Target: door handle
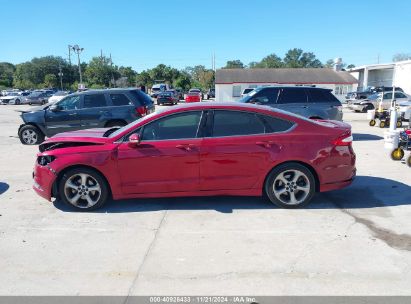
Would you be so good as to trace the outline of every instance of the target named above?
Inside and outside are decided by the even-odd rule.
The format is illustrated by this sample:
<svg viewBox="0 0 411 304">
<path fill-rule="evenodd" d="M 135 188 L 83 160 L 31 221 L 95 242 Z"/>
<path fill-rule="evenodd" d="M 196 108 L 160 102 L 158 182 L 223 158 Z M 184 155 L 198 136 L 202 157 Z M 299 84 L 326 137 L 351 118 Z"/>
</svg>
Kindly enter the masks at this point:
<svg viewBox="0 0 411 304">
<path fill-rule="evenodd" d="M 177 147 L 175 148 L 182 149 L 183 149 L 187 151 L 190 151 L 197 146 L 193 145 L 194 144 L 179 144 L 175 146 Z"/>
<path fill-rule="evenodd" d="M 69 116 L 73 116 L 78 114 L 77 113 L 70 113 Z"/>
<path fill-rule="evenodd" d="M 272 141 L 258 141 L 257 140 L 256 145 L 262 146 L 266 148 L 271 148 L 271 145 L 275 143 Z"/>
</svg>

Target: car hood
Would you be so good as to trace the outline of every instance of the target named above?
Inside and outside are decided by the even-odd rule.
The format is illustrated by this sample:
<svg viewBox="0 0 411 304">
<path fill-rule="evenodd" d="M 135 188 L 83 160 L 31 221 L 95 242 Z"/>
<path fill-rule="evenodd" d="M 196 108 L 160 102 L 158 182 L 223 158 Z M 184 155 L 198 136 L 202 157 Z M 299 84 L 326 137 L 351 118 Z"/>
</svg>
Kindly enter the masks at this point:
<svg viewBox="0 0 411 304">
<path fill-rule="evenodd" d="M 0 100 L 7 100 L 17 98 L 17 96 L 2 96 L 4 97 L 0 97 Z"/>
<path fill-rule="evenodd" d="M 76 146 L 100 145 L 105 143 L 111 139 L 103 136 L 105 132 L 112 128 L 96 128 L 94 129 L 90 129 L 60 133 L 59 133 L 43 142 L 39 147 L 40 152 L 47 151 L 59 148 L 71 147 Z"/>
</svg>

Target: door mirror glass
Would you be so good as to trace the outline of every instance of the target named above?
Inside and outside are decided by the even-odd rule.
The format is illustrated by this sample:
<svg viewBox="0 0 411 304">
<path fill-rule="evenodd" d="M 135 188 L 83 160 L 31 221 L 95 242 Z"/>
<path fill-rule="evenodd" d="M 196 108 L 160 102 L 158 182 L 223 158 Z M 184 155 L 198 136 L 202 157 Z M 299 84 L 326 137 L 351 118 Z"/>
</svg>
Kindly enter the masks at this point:
<svg viewBox="0 0 411 304">
<path fill-rule="evenodd" d="M 140 144 L 141 140 L 140 139 L 140 135 L 137 133 L 132 134 L 129 138 L 128 145 L 131 147 L 135 147 Z"/>
</svg>

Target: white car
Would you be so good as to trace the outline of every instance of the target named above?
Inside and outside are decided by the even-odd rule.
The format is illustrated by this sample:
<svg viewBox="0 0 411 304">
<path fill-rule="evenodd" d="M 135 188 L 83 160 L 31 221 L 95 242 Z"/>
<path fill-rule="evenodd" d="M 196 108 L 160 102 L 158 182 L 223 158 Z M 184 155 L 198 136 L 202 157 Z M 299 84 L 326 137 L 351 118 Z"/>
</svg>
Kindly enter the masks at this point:
<svg viewBox="0 0 411 304">
<path fill-rule="evenodd" d="M 70 93 L 67 91 L 57 91 L 56 93 L 51 96 L 48 100 L 48 103 L 51 104 L 61 100 L 62 99 Z"/>
<path fill-rule="evenodd" d="M 10 104 L 15 104 L 17 105 L 22 103 L 25 99 L 26 98 L 19 93 L 21 92 L 10 92 L 12 93 L 8 93 L 8 95 L 0 97 L 0 103 L 5 105 Z"/>
<path fill-rule="evenodd" d="M 383 96 L 382 103 L 382 108 L 387 111 L 391 107 L 392 97 L 392 92 L 384 92 L 384 96 L 382 93 L 377 93 L 370 96 L 367 99 L 359 100 L 348 101 L 348 107 L 353 110 L 357 112 L 366 112 L 373 109 L 378 109 L 381 101 L 381 97 Z M 410 96 L 409 96 L 402 92 L 397 91 L 395 94 L 395 99 L 398 104 L 410 100 Z"/>
<path fill-rule="evenodd" d="M 404 114 L 404 119 L 410 121 L 411 123 L 411 101 L 405 101 L 407 102 L 402 102 L 398 104 L 399 110 L 399 112 L 402 114 L 400 115 Z"/>
</svg>

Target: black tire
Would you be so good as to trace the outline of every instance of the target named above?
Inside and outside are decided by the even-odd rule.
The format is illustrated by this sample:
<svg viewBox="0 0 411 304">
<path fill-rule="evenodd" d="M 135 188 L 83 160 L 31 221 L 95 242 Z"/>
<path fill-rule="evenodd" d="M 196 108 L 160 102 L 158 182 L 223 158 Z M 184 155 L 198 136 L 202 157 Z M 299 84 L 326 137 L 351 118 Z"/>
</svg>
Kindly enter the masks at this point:
<svg viewBox="0 0 411 304">
<path fill-rule="evenodd" d="M 376 125 L 376 121 L 377 120 L 373 119 L 369 121 L 369 126 L 373 126 L 372 127 Z"/>
<path fill-rule="evenodd" d="M 407 165 L 410 167 L 411 167 L 411 154 L 406 160 Z"/>
<path fill-rule="evenodd" d="M 385 128 L 386 126 L 386 122 L 384 121 L 380 121 L 379 126 L 381 128 Z"/>
<path fill-rule="evenodd" d="M 18 132 L 19 138 L 22 144 L 27 145 L 35 145 L 39 144 L 44 141 L 44 135 L 41 131 L 40 129 L 33 125 L 26 125 L 22 127 L 21 127 Z"/>
<path fill-rule="evenodd" d="M 109 189 L 106 181 L 101 174 L 94 170 L 89 168 L 79 167 L 81 168 L 74 168 L 65 172 L 58 182 L 58 190 L 60 199 L 67 205 L 79 211 L 88 211 L 95 210 L 102 207 L 107 201 L 109 197 Z M 87 200 L 84 197 L 88 196 L 94 203 L 89 205 Z M 86 176 L 85 183 L 82 182 L 81 175 Z M 100 190 L 92 191 L 87 189 L 92 187 Z M 79 187 L 74 189 L 73 186 Z M 79 198 L 76 200 L 77 195 Z M 70 184 L 71 186 L 66 186 Z"/>
<path fill-rule="evenodd" d="M 308 204 L 314 195 L 316 187 L 316 181 L 310 170 L 306 167 L 297 163 L 287 163 L 278 166 L 272 170 L 266 179 L 264 187 L 265 194 L 272 203 L 282 208 L 297 208 L 302 207 Z M 294 181 L 293 180 L 296 176 L 297 171 L 301 176 Z M 305 190 L 298 190 L 298 187 L 307 189 Z M 297 201 L 291 202 L 293 197 Z M 280 179 L 286 180 L 288 184 L 287 184 Z M 276 188 L 277 194 L 274 193 Z M 284 193 L 279 194 L 280 192 Z"/>
<path fill-rule="evenodd" d="M 110 121 L 104 125 L 108 128 L 118 127 L 122 127 L 128 124 L 123 121 Z"/>
<path fill-rule="evenodd" d="M 16 98 L 15 105 L 20 105 L 20 101 L 21 100 L 17 99 Z"/>
<path fill-rule="evenodd" d="M 392 151 L 390 155 L 392 160 L 399 161 L 402 159 L 403 159 L 404 155 L 404 150 L 400 148 L 397 148 Z"/>
<path fill-rule="evenodd" d="M 402 126 L 402 122 L 403 121 L 399 120 L 396 122 L 396 126 L 397 128 L 401 128 Z"/>
<path fill-rule="evenodd" d="M 29 102 L 30 107 L 33 103 L 31 102 Z"/>
</svg>

